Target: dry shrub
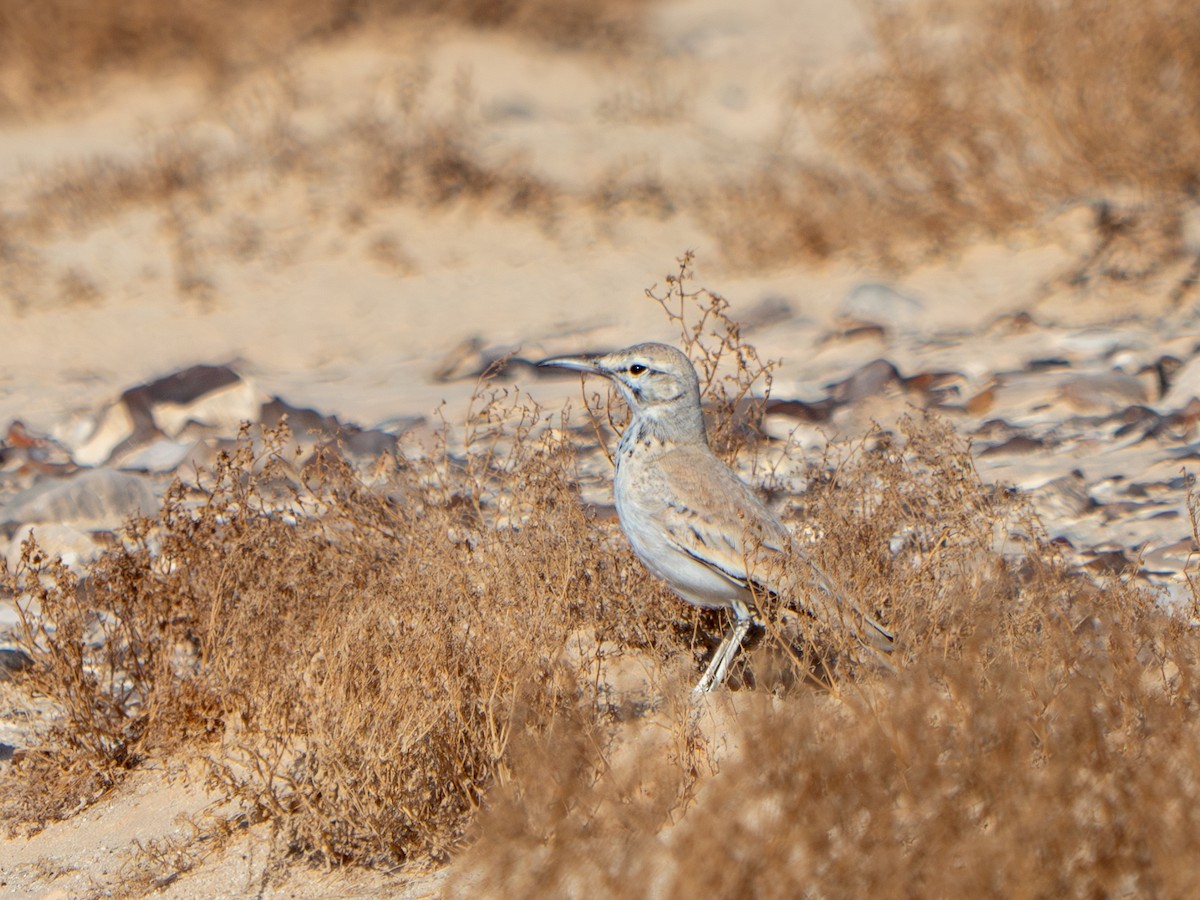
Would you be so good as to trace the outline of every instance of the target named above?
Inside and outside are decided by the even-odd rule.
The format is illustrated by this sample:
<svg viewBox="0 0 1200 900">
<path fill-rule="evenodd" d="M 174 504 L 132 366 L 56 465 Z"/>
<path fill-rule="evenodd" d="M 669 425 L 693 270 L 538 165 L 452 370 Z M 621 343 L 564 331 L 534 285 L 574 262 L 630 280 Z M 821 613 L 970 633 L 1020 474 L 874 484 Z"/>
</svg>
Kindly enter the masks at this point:
<svg viewBox="0 0 1200 900">
<path fill-rule="evenodd" d="M 815 465 L 805 493 L 789 512 L 794 532 L 808 539 L 810 553 L 824 569 L 837 574 L 847 596 L 902 635 L 897 651 L 906 662 L 918 662 L 928 653 L 959 653 L 980 634 L 972 614 L 976 606 L 992 606 L 1017 592 L 1019 580 L 1042 566 L 1062 569 L 1058 556 L 1047 542 L 1033 511 L 1020 496 L 1002 487 L 984 485 L 975 470 L 968 443 L 956 433 L 949 422 L 929 413 L 901 416 L 894 432 L 881 431 L 866 437 L 839 458 L 826 458 Z M 1022 616 L 1008 619 L 1009 631 L 1039 627 Z"/>
<path fill-rule="evenodd" d="M 549 228 L 558 212 L 561 190 L 532 173 L 519 157 L 513 156 L 494 162 L 483 158 L 477 136 L 461 110 L 448 117 L 434 117 L 414 106 L 400 124 L 365 116 L 353 124 L 344 151 L 359 157 L 358 168 L 363 174 L 362 195 L 368 209 L 384 201 L 407 200 L 430 206 L 442 206 L 460 201 L 488 204 L 506 215 L 529 215 Z"/>
<path fill-rule="evenodd" d="M 1171 623 L 1139 616 L 1140 600 L 1123 591 L 1093 598 L 1105 618 L 1078 634 L 1062 621 L 1046 624 L 1039 645 L 1011 646 L 1003 637 L 1006 609 L 993 607 L 981 612 L 990 640 L 958 658 L 929 657 L 893 681 L 858 695 L 850 691 L 837 709 L 815 694 L 741 717 L 739 739 L 746 752 L 724 768 L 672 836 L 668 850 L 649 843 L 641 872 L 669 871 L 667 895 L 679 895 L 701 887 L 716 896 L 836 895 L 1003 896 L 1191 895 L 1197 887 L 1192 861 L 1200 845 L 1195 675 L 1199 674 L 1193 636 Z M 1028 587 L 1029 600 L 1062 587 L 1052 580 Z"/>
<path fill-rule="evenodd" d="M 197 67 L 213 77 L 226 77 L 246 67 L 279 61 L 299 45 L 373 27 L 396 20 L 427 24 L 428 20 L 459 22 L 482 28 L 505 28 L 562 46 L 614 47 L 638 33 L 641 12 L 650 0 L 367 0 L 278 0 L 250 4 L 220 0 L 168 5 L 150 0 L 106 0 L 85 4 L 56 0 L 33 4 L 4 0 L 0 6 L 0 111 L 31 108 L 51 97 L 86 92 L 96 74 L 115 69 L 159 72 L 173 68 Z"/>
<path fill-rule="evenodd" d="M 944 425 L 927 418 L 909 420 L 898 434 L 858 447 L 808 492 L 801 522 L 822 562 L 879 612 L 899 635 L 898 671 L 893 677 L 843 672 L 827 690 L 806 681 L 773 696 L 760 688 L 723 714 L 730 748 L 715 775 L 701 780 L 687 809 L 656 807 L 670 765 L 656 747 L 629 742 L 632 756 L 597 779 L 592 765 L 570 765 L 575 781 L 539 762 L 518 769 L 512 782 L 497 789 L 480 837 L 451 886 L 458 896 L 470 896 L 481 884 L 500 894 L 715 896 L 1004 896 L 1191 895 L 1198 885 L 1192 860 L 1200 849 L 1200 731 L 1196 724 L 1200 664 L 1192 625 L 1161 613 L 1145 590 L 1115 581 L 1099 585 L 1066 568 L 1017 498 L 979 482 L 963 443 Z M 765 646 L 752 662 L 763 674 Z"/>
<path fill-rule="evenodd" d="M 757 444 L 763 436 L 761 428 L 772 384 L 772 373 L 779 362 L 759 357 L 758 350 L 743 337 L 740 323 L 729 314 L 730 304 L 725 298 L 704 288 L 689 289 L 694 276 L 694 252 L 688 251 L 676 259 L 676 269 L 665 277 L 662 289 L 656 284 L 644 293 L 661 308 L 669 323 L 678 328 L 680 348 L 689 356 L 697 370 L 709 441 L 715 452 L 731 461 Z M 617 389 L 609 387 L 605 395 L 584 394 L 585 411 L 605 448 L 612 445 L 628 421 L 628 413 Z"/>
<path fill-rule="evenodd" d="M 1137 265 L 1155 267 L 1183 254 L 1183 214 L 1195 204 L 1200 140 L 1200 25 L 1188 0 L 1166 0 L 1134 5 L 1108 0 L 935 0 L 899 4 L 876 2 L 868 6 L 880 60 L 873 70 L 828 86 L 803 89 L 798 98 L 831 161 L 825 164 L 783 162 L 721 194 L 719 203 L 733 210 L 725 230 L 731 252 L 750 263 L 845 254 L 898 266 L 986 235 L 1001 235 L 1075 202 L 1096 204 L 1098 240 L 1112 240 L 1112 203 L 1127 208 L 1114 218 L 1142 216 L 1155 237 Z"/>
<path fill-rule="evenodd" d="M 101 157 L 59 167 L 43 175 L 29 199 L 29 211 L 20 224 L 33 234 L 41 236 L 64 224 L 70 229 L 80 229 L 138 207 L 165 207 L 180 196 L 203 200 L 212 187 L 213 181 L 227 164 L 205 148 L 194 143 L 172 140 L 150 147 L 144 157 L 120 160 Z"/>
<path fill-rule="evenodd" d="M 265 121 L 247 125 L 236 148 L 221 150 L 192 138 L 173 138 L 152 144 L 142 153 L 120 157 L 97 156 L 51 168 L 36 180 L 23 213 L 6 222 L 6 232 L 42 239 L 61 227 L 79 231 L 139 208 L 156 209 L 163 218 L 165 229 L 183 243 L 189 219 L 203 221 L 223 212 L 224 199 L 242 179 L 264 177 L 336 185 L 339 197 L 352 203 L 345 216 L 360 222 L 367 211 L 401 200 L 435 208 L 462 201 L 489 205 L 506 215 L 527 215 L 549 225 L 557 212 L 559 190 L 532 174 L 519 158 L 485 159 L 472 116 L 473 98 L 461 95 L 448 113 L 435 113 L 425 106 L 426 75 L 415 69 L 409 76 L 399 115 L 384 119 L 371 112 L 349 111 L 343 125 L 329 134 L 305 135 L 295 127 L 296 99 L 289 87 Z M 232 224 L 244 234 L 233 242 L 233 256 L 246 256 L 245 220 Z"/>
<path fill-rule="evenodd" d="M 87 571 L 84 585 L 31 544 L 5 586 L 17 596 L 25 627 L 22 645 L 36 663 L 25 690 L 56 708 L 41 749 L 22 753 L 0 785 L 6 819 L 32 828 L 84 806 L 147 757 L 209 757 L 215 783 L 254 817 L 275 817 L 290 847 L 335 861 L 394 863 L 446 860 L 505 761 L 511 736 L 547 727 L 559 710 L 577 705 L 596 664 L 594 644 L 567 644 L 579 628 L 598 627 L 631 577 L 632 556 L 595 525 L 574 491 L 570 451 L 531 404 L 497 394 L 471 415 L 463 452 L 453 454 L 444 440 L 438 452 L 393 460 L 365 479 L 332 453 L 299 471 L 282 454 L 286 433 L 269 433 L 257 443 L 246 430 L 237 448 L 194 486 L 174 485 L 158 519 L 133 522 L 121 542 Z"/>
<path fill-rule="evenodd" d="M 1164 614 L 1147 591 L 1115 579 L 1099 584 L 1067 568 L 1018 494 L 980 482 L 966 445 L 944 421 L 925 415 L 902 420 L 895 433 L 880 432 L 814 466 L 808 490 L 790 511 L 794 529 L 817 561 L 898 634 L 895 675 L 844 669 L 820 687 L 802 671 L 785 672 L 792 659 L 765 644 L 750 657 L 759 690 L 727 708 L 722 700 L 700 714 L 725 724 L 719 772 L 700 776 L 676 804 L 665 803 L 684 763 L 637 734 L 585 755 L 586 733 L 559 738 L 565 757 L 516 756 L 514 778 L 494 790 L 478 841 L 455 874 L 450 893 L 470 897 L 482 887 L 503 895 L 627 896 L 630 892 L 667 896 L 1002 896 L 1191 895 L 1198 884 L 1191 861 L 1200 847 L 1197 656 L 1193 624 Z M 677 733 L 697 721 L 678 718 Z"/>
<path fill-rule="evenodd" d="M 385 120 L 370 112 L 350 112 L 344 126 L 324 135 L 306 134 L 294 127 L 295 100 L 285 91 L 275 116 L 248 126 L 237 147 L 221 149 L 186 136 L 158 142 L 140 153 L 116 157 L 103 155 L 52 167 L 34 181 L 21 211 L 4 221 L 0 239 L 0 286 L 20 309 L 35 304 L 96 302 L 102 289 L 76 270 L 61 270 L 37 249 L 60 231 L 79 233 L 133 213 L 148 211 L 160 222 L 158 234 L 165 242 L 177 296 L 208 301 L 219 290 L 211 266 L 223 256 L 242 263 L 256 256 L 292 256 L 303 240 L 248 218 L 236 198 L 267 177 L 285 194 L 289 187 L 308 197 L 314 184 L 320 185 L 347 232 L 354 232 L 372 215 L 393 204 L 411 203 L 429 209 L 461 204 L 535 222 L 549 233 L 557 224 L 564 191 L 532 173 L 518 155 L 489 159 L 473 121 L 467 97 L 449 113 L 434 113 L 422 104 L 425 83 L 417 72 L 400 114 Z M 406 265 L 402 252 L 375 244 L 370 253 L 390 267 Z"/>
<path fill-rule="evenodd" d="M 237 450 L 192 486 L 173 487 L 158 520 L 135 522 L 80 582 L 31 545 L 4 587 L 17 596 L 34 669 L 21 685 L 56 710 L 40 748 L 19 753 L 0 783 L 3 816 L 31 828 L 84 806 L 146 758 L 208 758 L 214 783 L 251 818 L 271 818 L 290 849 L 332 862 L 438 864 L 471 839 L 450 890 L 462 894 L 618 896 L 639 892 L 725 896 L 1194 893 L 1200 795 L 1194 626 L 1161 613 L 1146 592 L 1115 579 L 1099 584 L 1067 568 L 1017 495 L 980 482 L 965 445 L 946 424 L 926 415 L 814 465 L 806 494 L 786 509 L 801 544 L 863 607 L 897 631 L 896 674 L 836 666 L 813 680 L 807 659 L 765 640 L 733 682 L 758 686 L 690 706 L 691 632 L 721 633 L 719 615 L 691 611 L 648 578 L 613 527 L 596 522 L 575 488 L 579 433 L 566 416 L 551 423 L 521 395 L 493 394 L 438 443 L 357 472 L 331 452 L 300 468 L 282 454 L 287 434 L 243 435 Z M 686 257 L 664 295 L 702 369 L 709 353 L 740 362 L 723 396 L 729 410 L 745 404 L 739 385 L 766 372 L 711 293 L 685 290 Z M 146 878 L 170 877 L 190 866 L 186 847 L 164 846 Z M 649 671 L 635 700 L 619 695 L 631 669 Z"/>
</svg>

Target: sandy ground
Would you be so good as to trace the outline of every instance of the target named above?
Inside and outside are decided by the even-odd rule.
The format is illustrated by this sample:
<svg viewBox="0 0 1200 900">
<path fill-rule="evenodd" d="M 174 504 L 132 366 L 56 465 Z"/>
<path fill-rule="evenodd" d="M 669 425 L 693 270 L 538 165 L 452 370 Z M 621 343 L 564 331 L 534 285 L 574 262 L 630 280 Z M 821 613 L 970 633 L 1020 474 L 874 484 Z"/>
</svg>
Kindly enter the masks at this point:
<svg viewBox="0 0 1200 900">
<path fill-rule="evenodd" d="M 886 358 L 905 374 L 958 372 L 964 401 L 995 386 L 997 372 L 1022 371 L 1035 359 L 1068 358 L 1139 378 L 1162 352 L 1191 353 L 1185 310 L 1161 316 L 1153 297 L 1141 311 L 1127 295 L 1083 303 L 1049 286 L 1082 253 L 1089 213 L 1068 210 L 1038 231 L 1001 245 L 984 245 L 892 280 L 845 263 L 750 272 L 730 264 L 706 222 L 692 212 L 603 214 L 569 199 L 550 223 L 471 200 L 432 208 L 398 201 L 371 207 L 347 193 L 351 172 L 285 178 L 255 160 L 255 149 L 281 120 L 311 141 L 336 142 L 352 111 L 398 117 L 414 90 L 424 115 L 460 117 L 470 124 L 478 152 L 498 163 L 511 160 L 576 198 L 613 173 L 696 186 L 765 165 L 776 155 L 818 152 L 786 102 L 790 88 L 805 79 L 830 78 L 870 56 L 870 39 L 852 7 L 809 0 L 686 0 L 658 8 L 646 46 L 616 58 L 545 48 L 511 35 L 395 30 L 321 47 L 218 92 L 184 74 L 152 83 L 116 76 L 88 100 L 0 129 L 0 188 L 10 213 L 33 209 L 47 178 L 90 159 L 143 160 L 165 141 L 203 146 L 210 158 L 234 161 L 203 200 L 179 200 L 166 210 L 137 202 L 102 214 L 63 214 L 26 242 L 23 261 L 6 275 L 12 302 L 1 302 L 0 424 L 18 418 L 31 428 L 69 440 L 123 389 L 195 363 L 234 363 L 263 392 L 367 426 L 433 411 L 442 400 L 459 412 L 474 380 L 438 381 L 432 375 L 464 340 L 531 357 L 673 337 L 658 308 L 642 296 L 687 248 L 697 251 L 697 282 L 729 298 L 764 356 L 781 359 L 775 396 L 810 401 L 875 358 Z M 0 894 L 70 898 L 107 890 L 134 844 L 178 833 L 181 815 L 199 815 L 208 800 L 196 780 L 148 770 L 117 795 L 35 837 L 0 841 Z M 434 896 L 438 876 L 272 869 L 269 834 L 255 829 L 162 890 L 162 896 Z M 1077 442 L 1043 454 L 980 458 L 986 474 L 1033 490 L 1083 467 L 1093 498 L 1109 477 L 1136 478 L 1167 462 L 1105 437 L 1096 446 Z M 1091 546 L 1165 547 L 1188 537 L 1176 497 L 1173 516 L 1148 526 L 1062 514 L 1061 527 Z M 999 411 L 1033 429 L 1062 402 L 1063 383 L 1041 380 L 1022 396 L 1020 380 L 1008 378 L 996 406 L 958 419 L 968 432 Z M 844 325 L 854 288 L 881 280 L 911 302 L 890 300 L 882 330 L 848 337 Z M 824 426 L 825 434 L 852 434 L 872 417 L 896 415 L 909 401 L 899 395 Z M 552 404 L 579 391 L 571 382 L 530 384 L 539 399 Z M 1072 414 L 1116 401 L 1094 385 Z M 1003 323 L 1029 312 L 1041 327 L 1022 331 Z M 199 273 L 205 290 L 182 290 L 182 269 Z M 89 286 L 81 299 L 64 288 L 72 272 Z M 238 253 L 232 235 L 255 234 L 253 251 Z"/>
</svg>

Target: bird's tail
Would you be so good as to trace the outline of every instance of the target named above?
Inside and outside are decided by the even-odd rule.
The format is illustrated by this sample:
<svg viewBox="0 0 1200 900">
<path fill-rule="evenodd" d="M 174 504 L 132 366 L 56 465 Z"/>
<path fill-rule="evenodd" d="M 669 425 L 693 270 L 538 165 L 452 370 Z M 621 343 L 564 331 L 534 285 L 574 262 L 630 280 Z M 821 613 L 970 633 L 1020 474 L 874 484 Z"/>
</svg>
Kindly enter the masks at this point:
<svg viewBox="0 0 1200 900">
<path fill-rule="evenodd" d="M 860 644 L 870 652 L 871 660 L 886 670 L 894 672 L 894 667 L 888 659 L 895 650 L 896 639 L 892 631 L 864 612 L 854 603 L 848 599 L 845 591 L 817 565 L 810 560 L 804 559 L 811 573 L 810 583 L 822 596 L 824 609 L 812 613 L 829 624 L 839 623 L 848 628 Z"/>
</svg>

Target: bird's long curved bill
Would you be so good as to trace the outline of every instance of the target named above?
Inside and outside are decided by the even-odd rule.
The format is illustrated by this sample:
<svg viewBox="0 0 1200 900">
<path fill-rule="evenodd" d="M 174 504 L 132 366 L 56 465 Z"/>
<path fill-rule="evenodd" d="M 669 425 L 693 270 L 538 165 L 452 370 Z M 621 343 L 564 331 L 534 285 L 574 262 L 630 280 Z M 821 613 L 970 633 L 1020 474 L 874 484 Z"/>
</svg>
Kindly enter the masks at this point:
<svg viewBox="0 0 1200 900">
<path fill-rule="evenodd" d="M 599 358 L 591 356 L 564 356 L 547 359 L 537 363 L 538 368 L 560 368 L 595 374 L 606 374 L 599 362 Z"/>
</svg>

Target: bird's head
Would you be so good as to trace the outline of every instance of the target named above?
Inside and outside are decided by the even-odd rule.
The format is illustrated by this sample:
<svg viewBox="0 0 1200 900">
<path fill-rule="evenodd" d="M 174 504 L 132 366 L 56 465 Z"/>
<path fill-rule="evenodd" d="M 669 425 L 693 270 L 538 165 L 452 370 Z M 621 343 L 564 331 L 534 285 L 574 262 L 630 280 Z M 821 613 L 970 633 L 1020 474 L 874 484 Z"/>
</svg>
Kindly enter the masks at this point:
<svg viewBox="0 0 1200 900">
<path fill-rule="evenodd" d="M 539 367 L 559 367 L 604 376 L 613 382 L 620 390 L 635 417 L 671 425 L 680 437 L 689 436 L 698 428 L 702 439 L 704 431 L 698 378 L 694 366 L 686 355 L 674 347 L 660 343 L 643 343 L 607 354 L 557 357 L 538 362 Z"/>
</svg>

